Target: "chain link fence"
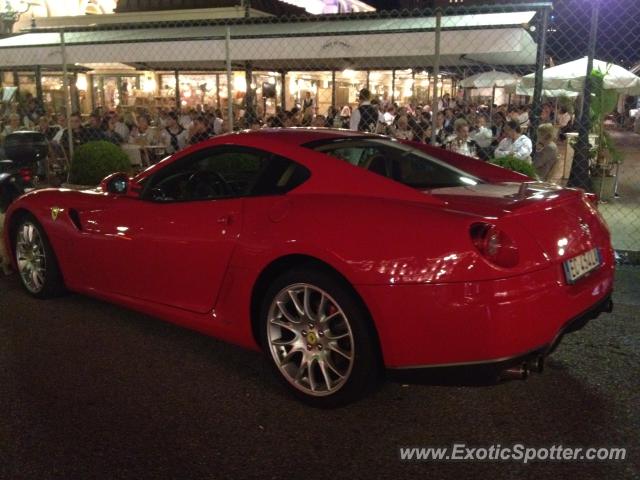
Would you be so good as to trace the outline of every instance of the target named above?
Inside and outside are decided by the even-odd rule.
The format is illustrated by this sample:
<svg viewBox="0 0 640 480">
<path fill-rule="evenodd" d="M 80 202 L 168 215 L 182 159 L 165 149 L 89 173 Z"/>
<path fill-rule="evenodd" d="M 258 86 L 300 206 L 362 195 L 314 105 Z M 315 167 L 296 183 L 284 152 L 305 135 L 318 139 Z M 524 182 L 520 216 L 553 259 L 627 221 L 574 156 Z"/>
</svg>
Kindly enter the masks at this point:
<svg viewBox="0 0 640 480">
<path fill-rule="evenodd" d="M 47 177 L 51 183 L 65 180 L 75 152 L 85 143 L 100 139 L 120 146 L 137 170 L 209 136 L 246 128 L 305 126 L 361 129 L 434 145 L 515 168 L 524 168 L 544 180 L 586 188 L 600 195 L 600 210 L 610 226 L 621 260 L 633 261 L 640 251 L 640 117 L 638 111 L 640 46 L 637 20 L 640 16 L 640 1 L 611 0 L 594 16 L 590 6 L 599 2 L 579 2 L 581 9 L 571 10 L 577 0 L 567 0 L 555 6 L 550 2 L 479 6 L 452 2 L 428 9 L 354 14 L 275 16 L 252 8 L 227 8 L 226 17 L 184 21 L 139 21 L 124 24 L 118 15 L 104 16 L 96 25 L 37 28 L 0 39 L 0 79 L 2 83 L 2 139 L 6 146 L 15 131 L 26 128 L 40 131 L 50 143 Z"/>
</svg>

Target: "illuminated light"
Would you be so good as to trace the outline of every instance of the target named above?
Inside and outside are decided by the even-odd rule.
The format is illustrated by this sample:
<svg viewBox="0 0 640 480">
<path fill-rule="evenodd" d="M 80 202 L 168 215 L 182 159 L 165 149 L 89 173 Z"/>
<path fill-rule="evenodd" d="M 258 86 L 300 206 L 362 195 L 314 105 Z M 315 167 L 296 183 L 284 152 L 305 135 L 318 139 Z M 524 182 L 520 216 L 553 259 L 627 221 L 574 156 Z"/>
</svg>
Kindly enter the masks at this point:
<svg viewBox="0 0 640 480">
<path fill-rule="evenodd" d="M 117 228 L 118 232 L 124 233 L 128 231 L 129 229 L 129 227 L 123 226 L 118 226 Z"/>
<path fill-rule="evenodd" d="M 189 98 L 193 95 L 192 94 L 190 90 L 186 90 L 183 95 L 185 98 Z"/>
<path fill-rule="evenodd" d="M 473 186 L 477 185 L 477 182 L 469 178 L 465 177 L 459 177 L 460 181 L 469 185 Z"/>
<path fill-rule="evenodd" d="M 273 77 L 269 77 L 268 79 L 268 83 L 272 85 L 275 85 L 276 83 L 276 79 Z"/>
<path fill-rule="evenodd" d="M 568 240 L 567 238 L 563 238 L 559 240 L 558 241 L 557 243 L 558 247 L 563 247 L 568 245 Z"/>
<path fill-rule="evenodd" d="M 156 78 L 149 77 L 145 78 L 144 77 L 142 88 L 144 92 L 149 93 L 153 93 L 156 91 L 157 87 L 157 83 L 155 79 Z"/>
<path fill-rule="evenodd" d="M 85 91 L 87 90 L 88 86 L 86 75 L 79 75 L 76 82 L 76 87 L 78 90 Z"/>
<path fill-rule="evenodd" d="M 247 86 L 246 79 L 242 76 L 236 76 L 233 81 L 233 86 L 234 90 L 244 92 L 246 92 Z"/>
<path fill-rule="evenodd" d="M 250 87 L 252 90 L 256 89 L 256 85 L 255 83 L 251 83 L 250 86 Z"/>
<path fill-rule="evenodd" d="M 561 256 L 563 256 L 565 252 L 565 249 L 564 248 L 560 248 L 558 251 L 558 255 Z"/>
<path fill-rule="evenodd" d="M 344 69 L 342 72 L 343 76 L 350 78 L 351 78 L 355 77 L 356 73 L 354 70 L 350 69 Z"/>
</svg>

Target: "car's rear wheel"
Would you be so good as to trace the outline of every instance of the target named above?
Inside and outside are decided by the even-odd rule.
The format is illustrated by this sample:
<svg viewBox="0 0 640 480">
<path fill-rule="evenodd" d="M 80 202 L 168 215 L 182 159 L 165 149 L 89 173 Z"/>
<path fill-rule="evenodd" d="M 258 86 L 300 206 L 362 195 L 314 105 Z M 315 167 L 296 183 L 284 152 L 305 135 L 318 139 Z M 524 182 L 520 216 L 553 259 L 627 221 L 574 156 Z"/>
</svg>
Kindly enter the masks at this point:
<svg viewBox="0 0 640 480">
<path fill-rule="evenodd" d="M 365 310 L 349 287 L 343 280 L 326 272 L 309 269 L 298 269 L 286 273 L 275 280 L 265 296 L 261 312 L 263 345 L 277 375 L 294 394 L 309 404 L 320 407 L 336 407 L 356 400 L 368 392 L 376 383 L 380 372 L 377 349 L 377 342 Z"/>
<path fill-rule="evenodd" d="M 56 257 L 41 225 L 31 215 L 26 215 L 19 221 L 15 231 L 15 250 L 16 262 L 21 281 L 25 289 L 32 295 L 38 298 L 49 298 L 59 295 L 64 292 L 64 285 Z"/>
</svg>

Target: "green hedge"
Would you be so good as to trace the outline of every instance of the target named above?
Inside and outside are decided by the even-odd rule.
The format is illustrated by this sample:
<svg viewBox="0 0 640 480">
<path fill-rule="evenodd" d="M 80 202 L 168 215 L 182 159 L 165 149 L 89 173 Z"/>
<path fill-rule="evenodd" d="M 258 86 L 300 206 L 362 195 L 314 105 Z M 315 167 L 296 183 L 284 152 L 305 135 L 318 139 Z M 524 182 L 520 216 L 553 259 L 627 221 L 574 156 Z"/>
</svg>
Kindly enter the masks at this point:
<svg viewBox="0 0 640 480">
<path fill-rule="evenodd" d="M 530 177 L 534 179 L 538 179 L 535 169 L 531 163 L 523 160 L 518 159 L 512 156 L 507 156 L 505 157 L 492 159 L 490 162 L 491 163 L 504 168 L 521 173 Z"/>
<path fill-rule="evenodd" d="M 75 150 L 72 162 L 70 174 L 70 182 L 75 184 L 88 185 L 98 185 L 103 178 L 112 173 L 119 172 L 124 172 L 129 173 L 131 166 L 129 158 L 121 148 L 107 141 L 93 141 L 80 146 Z"/>
</svg>

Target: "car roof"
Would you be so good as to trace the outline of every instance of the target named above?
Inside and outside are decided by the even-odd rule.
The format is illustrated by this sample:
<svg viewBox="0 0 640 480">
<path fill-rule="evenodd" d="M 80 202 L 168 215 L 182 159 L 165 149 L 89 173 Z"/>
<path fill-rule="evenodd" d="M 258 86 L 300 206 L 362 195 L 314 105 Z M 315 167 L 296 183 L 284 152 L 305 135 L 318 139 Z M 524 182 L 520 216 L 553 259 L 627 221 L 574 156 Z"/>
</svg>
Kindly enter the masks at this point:
<svg viewBox="0 0 640 480">
<path fill-rule="evenodd" d="M 329 140 L 338 138 L 355 137 L 369 137 L 372 135 L 345 129 L 337 129 L 314 127 L 294 127 L 292 128 L 265 128 L 257 130 L 247 130 L 227 135 L 238 135 L 257 140 L 264 137 L 272 139 L 276 138 L 283 142 L 300 146 L 314 141 Z"/>
</svg>

